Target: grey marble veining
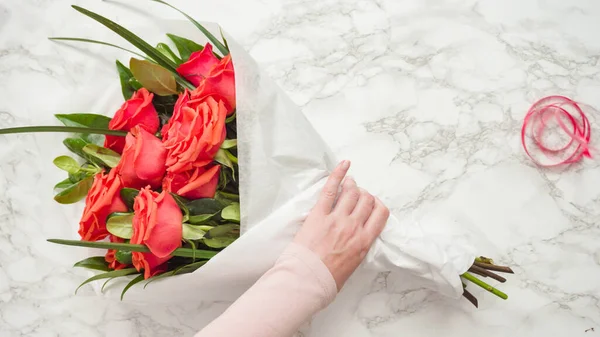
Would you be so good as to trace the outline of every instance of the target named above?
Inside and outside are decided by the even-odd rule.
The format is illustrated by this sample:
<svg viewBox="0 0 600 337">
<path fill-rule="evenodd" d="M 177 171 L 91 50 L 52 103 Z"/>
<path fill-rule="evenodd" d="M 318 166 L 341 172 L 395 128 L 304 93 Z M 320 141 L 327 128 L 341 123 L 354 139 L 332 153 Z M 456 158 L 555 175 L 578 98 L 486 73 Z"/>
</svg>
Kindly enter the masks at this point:
<svg viewBox="0 0 600 337">
<path fill-rule="evenodd" d="M 381 197 L 400 216 L 446 209 L 460 212 L 471 231 L 478 234 L 481 252 L 513 267 L 517 274 L 501 287 L 511 298 L 505 302 L 474 289 L 481 302 L 478 311 L 464 301 L 455 302 L 425 290 L 406 291 L 405 281 L 392 274 L 374 275 L 368 291 L 355 304 L 335 302 L 327 317 L 319 316 L 302 330 L 305 336 L 508 336 L 593 336 L 600 331 L 600 174 L 596 157 L 564 169 L 540 170 L 525 157 L 519 142 L 521 122 L 530 104 L 547 94 L 562 94 L 600 110 L 600 3 L 596 1 L 504 0 L 370 0 L 249 0 L 245 1 L 173 2 L 201 21 L 216 21 L 241 42 L 305 113 L 337 155 L 353 160 L 352 174 L 364 186 Z M 50 165 L 53 158 L 67 151 L 61 146 L 62 134 L 0 136 L 0 336 L 190 336 L 215 316 L 228 303 L 188 303 L 166 307 L 142 307 L 97 296 L 86 286 L 75 296 L 72 292 L 87 275 L 70 267 L 84 252 L 45 243 L 47 237 L 73 237 L 82 206 L 62 206 L 52 202 L 52 187 L 63 175 Z M 113 62 L 118 52 L 97 46 L 73 46 L 47 41 L 46 36 L 107 37 L 104 28 L 70 9 L 73 2 L 102 13 L 126 25 L 141 27 L 152 17 L 179 19 L 178 14 L 144 1 L 0 0 L 0 127 L 52 123 L 52 113 L 95 110 L 86 104 L 95 95 L 85 90 L 88 81 L 116 84 Z M 594 141 L 598 114 L 590 112 Z"/>
</svg>

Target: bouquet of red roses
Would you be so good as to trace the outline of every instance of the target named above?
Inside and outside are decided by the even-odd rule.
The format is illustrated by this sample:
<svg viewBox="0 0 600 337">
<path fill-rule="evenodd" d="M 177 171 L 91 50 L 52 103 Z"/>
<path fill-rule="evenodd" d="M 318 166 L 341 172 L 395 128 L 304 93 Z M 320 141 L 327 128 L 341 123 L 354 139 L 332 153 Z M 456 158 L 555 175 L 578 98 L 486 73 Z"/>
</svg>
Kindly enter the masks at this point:
<svg viewBox="0 0 600 337">
<path fill-rule="evenodd" d="M 79 225 L 80 240 L 49 239 L 58 244 L 104 249 L 106 253 L 77 262 L 75 266 L 102 271 L 83 282 L 106 280 L 103 287 L 114 278 L 126 277 L 127 282 L 120 294 L 134 297 L 141 292 L 131 286 L 144 280 L 152 280 L 152 291 L 136 298 L 174 303 L 189 300 L 233 300 L 254 283 L 273 263 L 291 239 L 306 214 L 314 204 L 326 178 L 336 161 L 319 135 L 299 110 L 258 67 L 239 45 L 210 29 L 183 13 L 208 41 L 199 45 L 200 38 L 185 38 L 192 32 L 177 25 L 155 22 L 152 28 L 182 34 L 167 34 L 170 43 L 158 43 L 155 47 L 115 22 L 78 6 L 72 6 L 78 11 L 102 24 L 138 48 L 142 53 L 101 41 L 78 38 L 51 38 L 55 40 L 95 43 L 119 48 L 135 55 L 126 66 L 117 60 L 116 65 L 125 102 L 112 117 L 96 114 L 57 114 L 64 126 L 39 126 L 2 129 L 0 133 L 39 132 L 67 132 L 73 134 L 62 142 L 78 159 L 60 155 L 53 163 L 69 175 L 57 184 L 55 200 L 66 204 L 85 199 L 85 206 Z M 425 231 L 429 226 L 422 221 L 400 221 L 393 216 L 365 259 L 365 265 L 373 270 L 406 272 L 420 279 L 418 287 L 426 286 L 453 298 L 464 296 L 476 306 L 478 302 L 461 281 L 461 277 L 504 299 L 508 296 L 470 273 L 504 282 L 504 278 L 493 272 L 513 272 L 508 268 L 495 265 L 489 258 L 476 258 L 470 238 L 461 231 L 449 232 L 457 221 L 442 219 L 437 233 Z M 153 0 L 176 9 L 162 0 Z M 346 290 L 345 296 L 354 296 Z"/>
</svg>

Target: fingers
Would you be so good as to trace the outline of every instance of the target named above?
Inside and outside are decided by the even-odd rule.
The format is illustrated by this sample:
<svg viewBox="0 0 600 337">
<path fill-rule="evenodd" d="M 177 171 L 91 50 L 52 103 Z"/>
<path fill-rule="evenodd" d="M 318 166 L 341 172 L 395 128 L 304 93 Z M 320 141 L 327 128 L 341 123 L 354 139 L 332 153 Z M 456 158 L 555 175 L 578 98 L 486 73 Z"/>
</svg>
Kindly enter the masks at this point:
<svg viewBox="0 0 600 337">
<path fill-rule="evenodd" d="M 369 218 L 374 208 L 375 204 L 375 197 L 363 189 L 359 189 L 360 191 L 360 197 L 358 202 L 351 215 L 354 218 L 359 222 L 361 226 L 364 225 Z"/>
<path fill-rule="evenodd" d="M 375 240 L 380 234 L 385 226 L 390 214 L 389 209 L 376 197 L 373 209 L 364 227 L 366 231 L 369 236 L 371 242 Z"/>
<path fill-rule="evenodd" d="M 319 199 L 315 207 L 325 214 L 329 214 L 333 207 L 336 197 L 338 193 L 339 187 L 343 180 L 350 166 L 350 161 L 344 160 L 335 168 L 329 177 L 322 191 Z"/>
<path fill-rule="evenodd" d="M 354 179 L 348 176 L 343 183 L 342 190 L 339 196 L 337 203 L 335 207 L 335 211 L 345 215 L 350 215 L 356 206 L 359 200 L 360 195 L 360 191 L 358 188 Z"/>
</svg>

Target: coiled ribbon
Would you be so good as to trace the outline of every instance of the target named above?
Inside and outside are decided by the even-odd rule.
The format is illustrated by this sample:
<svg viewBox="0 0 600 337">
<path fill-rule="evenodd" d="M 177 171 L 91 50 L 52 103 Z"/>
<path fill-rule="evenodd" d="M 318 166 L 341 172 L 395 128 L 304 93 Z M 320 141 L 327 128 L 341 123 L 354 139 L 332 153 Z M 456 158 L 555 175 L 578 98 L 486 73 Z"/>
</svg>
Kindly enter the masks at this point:
<svg viewBox="0 0 600 337">
<path fill-rule="evenodd" d="M 591 127 L 587 117 L 578 103 L 564 96 L 548 96 L 537 101 L 529 110 L 524 120 L 521 132 L 522 145 L 526 153 L 538 166 L 551 167 L 578 162 L 584 157 L 591 157 L 590 148 Z M 550 129 L 558 131 L 553 133 L 549 133 Z M 540 151 L 535 153 L 534 148 Z"/>
</svg>

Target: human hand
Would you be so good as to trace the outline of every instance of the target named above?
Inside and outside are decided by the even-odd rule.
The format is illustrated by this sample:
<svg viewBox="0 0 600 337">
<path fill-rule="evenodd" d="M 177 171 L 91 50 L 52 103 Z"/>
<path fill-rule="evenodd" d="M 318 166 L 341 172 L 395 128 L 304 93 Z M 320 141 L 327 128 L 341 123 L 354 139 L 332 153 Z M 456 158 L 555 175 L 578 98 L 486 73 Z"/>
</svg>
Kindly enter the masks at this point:
<svg viewBox="0 0 600 337">
<path fill-rule="evenodd" d="M 344 178 L 350 166 L 350 161 L 342 161 L 334 170 L 327 181 L 316 205 L 311 211 L 301 228 L 294 238 L 295 243 L 305 246 L 319 256 L 331 273 L 340 291 L 344 284 L 365 257 L 372 244 L 382 231 L 389 216 L 389 210 L 381 201 L 364 190 L 357 187 L 356 182 L 350 177 Z M 341 184 L 342 186 L 341 192 L 337 193 Z"/>
</svg>

